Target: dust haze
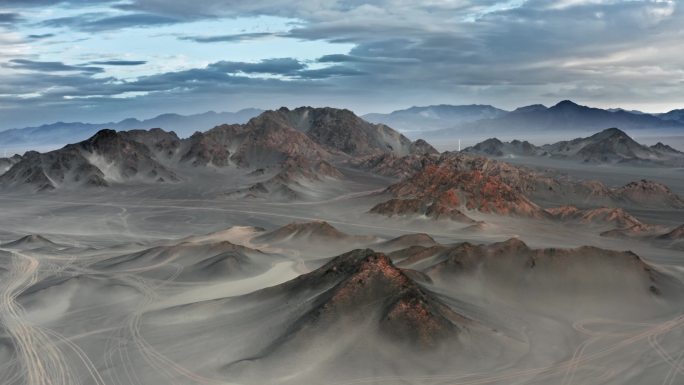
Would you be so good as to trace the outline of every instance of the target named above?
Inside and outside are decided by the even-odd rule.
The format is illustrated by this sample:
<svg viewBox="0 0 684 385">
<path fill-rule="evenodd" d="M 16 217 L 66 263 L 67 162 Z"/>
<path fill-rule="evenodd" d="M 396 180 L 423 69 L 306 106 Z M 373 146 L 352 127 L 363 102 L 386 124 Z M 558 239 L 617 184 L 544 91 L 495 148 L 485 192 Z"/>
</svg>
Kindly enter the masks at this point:
<svg viewBox="0 0 684 385">
<path fill-rule="evenodd" d="M 684 260 L 684 175 L 678 162 L 684 155 L 642 143 L 636 148 L 616 131 L 586 140 L 570 155 L 540 151 L 523 155 L 508 145 L 486 153 L 482 147 L 440 153 L 425 141 L 413 141 L 386 126 L 370 124 L 345 110 L 323 109 L 280 110 L 265 113 L 243 125 L 226 125 L 183 139 L 162 130 L 102 131 L 88 139 L 51 152 L 28 154 L 9 160 L 0 180 L 0 383 L 40 385 L 261 384 L 679 384 L 684 378 Z M 573 139 L 559 136 L 548 142 Z"/>
</svg>

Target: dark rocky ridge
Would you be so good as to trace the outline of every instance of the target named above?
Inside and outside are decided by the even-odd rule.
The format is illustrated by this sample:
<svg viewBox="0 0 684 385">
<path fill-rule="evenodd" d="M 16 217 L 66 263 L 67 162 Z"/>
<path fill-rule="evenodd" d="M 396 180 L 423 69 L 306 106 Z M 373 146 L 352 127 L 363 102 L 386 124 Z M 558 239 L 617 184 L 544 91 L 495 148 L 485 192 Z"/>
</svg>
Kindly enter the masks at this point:
<svg viewBox="0 0 684 385">
<path fill-rule="evenodd" d="M 1 163 L 9 166 L 11 161 L 18 160 L 0 179 L 0 185 L 7 187 L 21 187 L 28 185 L 39 191 L 69 186 L 108 186 L 113 183 L 142 182 L 174 182 L 180 179 L 170 168 L 183 165 L 199 167 L 232 167 L 281 169 L 272 180 L 253 185 L 246 194 L 279 192 L 283 195 L 294 195 L 293 185 L 301 178 L 314 182 L 324 177 L 341 178 L 341 174 L 330 162 L 345 161 L 352 157 L 388 154 L 398 155 L 437 153 L 433 147 L 421 140 L 413 142 L 387 126 L 368 123 L 346 109 L 300 107 L 294 110 L 284 108 L 274 111 L 267 111 L 243 124 L 221 125 L 203 133 L 199 131 L 187 139 L 181 139 L 174 133 L 159 129 L 118 132 L 103 129 L 89 139 L 45 154 L 30 152 L 20 159 L 7 159 Z"/>
<path fill-rule="evenodd" d="M 518 166 L 492 159 L 465 153 L 445 153 L 438 156 L 427 155 L 417 158 L 413 156 L 399 158 L 379 156 L 363 160 L 358 167 L 391 175 L 395 166 L 399 175 L 414 170 L 411 175 L 384 190 L 392 198 L 371 208 L 370 212 L 389 216 L 402 215 L 421 215 L 446 218 L 451 213 L 464 220 L 458 213 L 468 215 L 468 210 L 505 215 L 518 215 L 539 218 L 560 217 L 543 210 L 539 205 L 555 202 L 566 202 L 591 209 L 597 209 L 608 206 L 612 207 L 631 206 L 641 207 L 674 208 L 678 209 L 684 207 L 684 200 L 663 184 L 646 180 L 635 181 L 619 188 L 610 188 L 598 181 L 580 181 L 550 177 L 522 166 Z"/>
<path fill-rule="evenodd" d="M 51 190 L 61 187 L 90 186 L 105 187 L 114 182 L 138 181 L 143 182 L 175 182 L 180 180 L 176 174 L 157 161 L 151 150 L 145 145 L 112 130 L 102 130 L 86 141 L 68 145 L 60 149 L 41 154 L 36 152 L 27 152 L 18 163 L 0 177 L 0 185 L 4 187 L 24 187 L 29 186 L 39 191 Z"/>
<path fill-rule="evenodd" d="M 549 157 L 589 163 L 628 164 L 632 165 L 678 167 L 684 165 L 684 154 L 668 146 L 661 143 L 651 146 L 642 145 L 635 141 L 624 132 L 616 128 L 609 128 L 588 137 L 539 146 L 516 140 L 509 142 L 502 142 L 494 137 L 463 150 L 465 152 L 494 157 L 509 157 L 514 156 Z"/>
<path fill-rule="evenodd" d="M 415 214 L 437 217 L 454 215 L 458 218 L 462 218 L 460 210 L 464 209 L 503 215 L 516 215 L 541 218 L 548 216 L 543 210 L 522 194 L 520 190 L 507 183 L 510 178 L 509 171 L 518 171 L 512 166 L 478 157 L 461 154 L 443 154 L 436 162 L 426 165 L 423 169 L 409 177 L 387 188 L 385 192 L 395 197 L 391 200 L 372 207 L 371 212 L 386 215 Z"/>
</svg>

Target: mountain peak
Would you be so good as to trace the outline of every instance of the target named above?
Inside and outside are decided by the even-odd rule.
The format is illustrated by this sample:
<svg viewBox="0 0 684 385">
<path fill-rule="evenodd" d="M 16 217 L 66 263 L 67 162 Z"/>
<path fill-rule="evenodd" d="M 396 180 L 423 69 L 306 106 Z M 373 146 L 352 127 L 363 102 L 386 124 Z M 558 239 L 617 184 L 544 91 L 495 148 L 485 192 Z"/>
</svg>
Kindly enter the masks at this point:
<svg viewBox="0 0 684 385">
<path fill-rule="evenodd" d="M 611 127 L 604 130 L 595 135 L 597 136 L 606 137 L 606 138 L 615 137 L 629 137 L 625 132 L 615 127 Z"/>
<path fill-rule="evenodd" d="M 562 100 L 554 106 L 552 107 L 559 108 L 577 107 L 581 107 L 578 104 L 570 100 Z"/>
<path fill-rule="evenodd" d="M 379 330 L 384 334 L 396 340 L 402 340 L 415 343 L 419 346 L 426 347 L 435 346 L 457 333 L 468 322 L 466 318 L 455 313 L 414 281 L 402 270 L 396 267 L 387 255 L 368 249 L 359 249 L 340 255 L 320 268 L 297 279 L 298 284 L 309 282 L 317 284 L 328 279 L 337 282 L 326 295 L 326 299 L 314 312 L 316 316 L 309 318 L 318 323 L 325 319 L 336 318 L 362 305 L 367 309 L 374 307 L 381 312 Z"/>
<path fill-rule="evenodd" d="M 535 112 L 540 111 L 547 110 L 546 106 L 542 104 L 534 104 L 532 105 L 531 105 L 520 107 L 514 110 L 513 113 L 520 113 Z"/>
</svg>

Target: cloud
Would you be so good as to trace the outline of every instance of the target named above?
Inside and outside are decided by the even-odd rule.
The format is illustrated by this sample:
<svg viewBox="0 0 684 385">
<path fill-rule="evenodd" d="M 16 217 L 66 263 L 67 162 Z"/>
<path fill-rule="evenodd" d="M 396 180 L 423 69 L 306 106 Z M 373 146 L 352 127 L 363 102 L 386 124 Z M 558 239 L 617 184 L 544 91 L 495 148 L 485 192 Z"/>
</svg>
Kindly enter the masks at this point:
<svg viewBox="0 0 684 385">
<path fill-rule="evenodd" d="M 228 35 L 200 36 L 182 36 L 177 38 L 180 40 L 191 41 L 199 43 L 206 43 L 229 42 L 239 42 L 260 39 L 270 37 L 275 37 L 279 35 L 271 33 L 263 32 L 258 33 L 248 33 Z"/>
<path fill-rule="evenodd" d="M 146 93 L 135 98 L 138 104 L 170 110 L 209 99 L 222 94 L 241 94 L 234 101 L 264 108 L 263 101 L 281 97 L 288 101 L 298 98 L 367 109 L 398 108 L 403 104 L 456 103 L 491 103 L 506 107 L 576 98 L 585 103 L 633 104 L 662 100 L 684 103 L 684 56 L 684 7 L 676 1 L 554 0 L 505 1 L 501 0 L 431 0 L 418 2 L 402 0 L 323 0 L 300 2 L 281 0 L 252 0 L 244 3 L 232 0 L 130 0 L 97 7 L 84 7 L 82 14 L 72 15 L 85 0 L 60 3 L 60 7 L 70 7 L 69 16 L 45 21 L 40 26 L 94 32 L 143 27 L 151 28 L 206 19 L 229 23 L 236 18 L 269 16 L 289 19 L 289 30 L 273 33 L 264 29 L 248 33 L 226 34 L 216 31 L 198 31 L 195 24 L 177 27 L 176 38 L 196 44 L 189 52 L 213 53 L 196 68 L 148 74 L 150 68 L 168 68 L 157 64 L 158 56 L 140 56 L 147 77 L 106 80 L 75 65 L 71 71 L 51 71 L 40 74 L 8 74 L 1 95 L 39 95 L 29 100 L 35 105 L 124 105 L 122 98 L 132 92 Z M 300 43 L 304 54 L 275 52 L 270 59 L 259 60 L 271 52 L 248 50 L 239 53 L 240 58 L 253 56 L 255 61 L 231 59 L 233 52 L 218 51 L 206 43 L 241 42 L 246 46 L 254 40 L 274 38 Z M 28 71 L 29 64 L 7 63 L 17 71 Z M 336 41 L 346 43 L 342 52 L 334 52 Z M 89 63 L 94 66 L 116 65 L 103 60 Z M 325 47 L 318 59 L 312 60 L 318 47 Z M 47 0 L 28 0 L 32 4 L 49 4 Z M 109 57 L 97 51 L 86 57 Z M 3 98 L 4 106 L 13 104 Z M 96 8 L 98 13 L 85 13 Z"/>
<path fill-rule="evenodd" d="M 20 14 L 16 13 L 1 13 L 0 11 L 0 25 L 5 24 L 14 24 L 20 21 L 22 19 L 21 18 Z"/>
<path fill-rule="evenodd" d="M 181 19 L 146 13 L 138 13 L 110 16 L 100 13 L 88 13 L 75 16 L 64 17 L 46 20 L 40 24 L 44 27 L 66 27 L 77 30 L 89 32 L 93 32 L 113 30 L 128 28 L 139 28 L 168 25 L 174 24 L 182 22 Z"/>
<path fill-rule="evenodd" d="M 300 70 L 296 74 L 299 78 L 308 79 L 324 79 L 337 77 L 344 76 L 357 76 L 365 74 L 361 70 L 339 65 L 318 69 Z"/>
<path fill-rule="evenodd" d="M 135 60 L 107 60 L 105 61 L 94 61 L 89 64 L 93 64 L 96 65 L 113 66 L 136 66 L 143 65 L 147 63 L 147 61 Z"/>
<path fill-rule="evenodd" d="M 30 39 L 41 39 L 48 38 L 56 36 L 55 34 L 51 33 L 46 33 L 44 34 L 31 34 L 27 36 Z"/>
<path fill-rule="evenodd" d="M 78 66 L 68 65 L 61 62 L 55 62 L 35 61 L 24 59 L 12 59 L 5 66 L 12 69 L 33 71 L 40 72 L 79 72 L 93 74 L 103 72 L 103 69 L 99 67 L 85 66 Z"/>
</svg>

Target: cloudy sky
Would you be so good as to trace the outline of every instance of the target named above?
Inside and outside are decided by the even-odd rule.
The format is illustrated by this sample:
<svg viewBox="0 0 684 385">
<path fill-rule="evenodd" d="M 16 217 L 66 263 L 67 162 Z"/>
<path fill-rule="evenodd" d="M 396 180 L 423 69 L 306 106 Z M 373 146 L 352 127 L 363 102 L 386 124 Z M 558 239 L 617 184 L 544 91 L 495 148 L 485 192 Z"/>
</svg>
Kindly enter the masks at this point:
<svg viewBox="0 0 684 385">
<path fill-rule="evenodd" d="M 188 113 L 305 105 L 347 107 L 361 113 L 384 112 L 413 105 L 486 103 L 507 109 L 534 103 L 553 104 L 565 98 L 593 106 L 634 108 L 654 112 L 684 107 L 684 1 L 538 0 L 376 0 L 198 0 L 0 0 L 0 129 L 60 121 L 111 121 L 129 117 L 148 118 L 164 112 Z"/>
</svg>

